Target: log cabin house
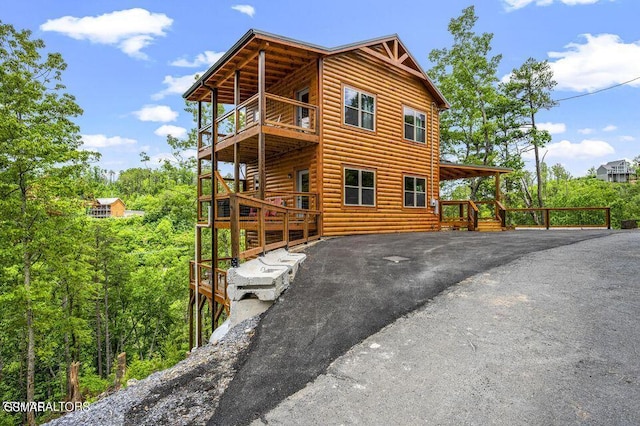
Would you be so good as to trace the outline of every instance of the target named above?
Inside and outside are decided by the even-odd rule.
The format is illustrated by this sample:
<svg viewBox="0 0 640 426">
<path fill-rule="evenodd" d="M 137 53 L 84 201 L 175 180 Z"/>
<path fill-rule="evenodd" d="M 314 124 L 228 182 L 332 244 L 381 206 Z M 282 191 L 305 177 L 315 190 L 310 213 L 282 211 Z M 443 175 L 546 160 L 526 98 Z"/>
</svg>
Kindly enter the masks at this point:
<svg viewBox="0 0 640 426">
<path fill-rule="evenodd" d="M 186 91 L 184 98 L 198 104 L 197 128 L 198 132 L 196 258 L 191 267 L 191 317 L 195 305 L 199 311 L 206 301 L 199 298 L 202 293 L 210 303 L 213 323 L 228 305 L 226 298 L 226 269 L 242 260 L 271 250 L 327 236 L 370 233 L 437 231 L 443 226 L 440 220 L 439 185 L 441 180 L 494 175 L 499 189 L 499 175 L 508 169 L 439 164 L 439 113 L 448 107 L 448 103 L 398 37 L 393 35 L 333 48 L 327 48 L 251 29 Z M 233 163 L 233 178 L 228 182 L 219 173 L 219 162 Z M 460 203 L 460 218 L 469 224 L 470 210 Z M 227 107 L 224 113 L 218 113 L 220 104 Z"/>
<path fill-rule="evenodd" d="M 123 201 L 119 198 L 97 198 L 92 204 L 89 210 L 89 216 L 96 218 L 123 217 L 125 216 L 125 205 Z"/>
</svg>

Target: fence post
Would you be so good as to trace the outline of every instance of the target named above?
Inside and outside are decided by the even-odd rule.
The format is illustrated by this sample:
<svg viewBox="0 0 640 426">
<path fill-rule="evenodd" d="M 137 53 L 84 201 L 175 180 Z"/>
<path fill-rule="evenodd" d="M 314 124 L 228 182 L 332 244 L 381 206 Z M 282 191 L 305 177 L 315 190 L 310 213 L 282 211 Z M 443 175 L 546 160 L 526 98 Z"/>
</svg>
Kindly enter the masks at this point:
<svg viewBox="0 0 640 426">
<path fill-rule="evenodd" d="M 229 194 L 230 204 L 230 221 L 231 243 L 231 267 L 239 267 L 240 240 L 240 216 L 239 201 L 237 195 L 234 193 Z"/>
<path fill-rule="evenodd" d="M 545 219 L 546 230 L 550 229 L 550 210 L 549 208 L 546 208 L 544 209 Z"/>
<path fill-rule="evenodd" d="M 283 221 L 283 234 L 284 232 L 283 239 L 288 249 L 289 246 L 289 215 L 288 211 L 285 211 Z"/>
<path fill-rule="evenodd" d="M 610 207 L 607 207 L 606 210 L 606 221 L 607 229 L 611 230 L 611 220 L 610 211 Z"/>
<path fill-rule="evenodd" d="M 268 214 L 266 209 L 264 208 L 264 204 L 261 203 L 261 207 L 257 209 L 258 211 L 258 226 L 259 244 L 262 248 L 263 255 L 266 251 L 266 231 L 265 216 Z"/>
</svg>

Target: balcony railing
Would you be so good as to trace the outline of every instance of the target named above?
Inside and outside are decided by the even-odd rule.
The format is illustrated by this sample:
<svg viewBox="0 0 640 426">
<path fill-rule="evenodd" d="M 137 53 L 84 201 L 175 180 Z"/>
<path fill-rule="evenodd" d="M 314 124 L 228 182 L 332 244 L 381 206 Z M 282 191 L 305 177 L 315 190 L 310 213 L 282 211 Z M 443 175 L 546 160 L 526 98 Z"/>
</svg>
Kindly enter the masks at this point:
<svg viewBox="0 0 640 426">
<path fill-rule="evenodd" d="M 231 258 L 241 260 L 283 247 L 288 247 L 307 242 L 319 238 L 319 220 L 321 213 L 316 210 L 278 205 L 269 201 L 256 199 L 245 194 L 228 193 L 217 195 L 217 213 L 215 219 L 215 226 L 219 229 L 230 228 L 231 246 Z M 310 206 L 317 205 L 317 195 L 312 193 L 289 193 L 288 197 L 294 204 L 297 196 L 307 200 Z M 283 192 L 272 197 L 278 201 L 286 199 Z"/>
<path fill-rule="evenodd" d="M 263 125 L 308 134 L 317 134 L 318 116 L 318 108 L 314 105 L 268 93 L 265 96 L 265 113 Z M 237 106 L 216 119 L 216 130 L 219 143 L 260 124 L 259 95 L 255 94 Z"/>
</svg>

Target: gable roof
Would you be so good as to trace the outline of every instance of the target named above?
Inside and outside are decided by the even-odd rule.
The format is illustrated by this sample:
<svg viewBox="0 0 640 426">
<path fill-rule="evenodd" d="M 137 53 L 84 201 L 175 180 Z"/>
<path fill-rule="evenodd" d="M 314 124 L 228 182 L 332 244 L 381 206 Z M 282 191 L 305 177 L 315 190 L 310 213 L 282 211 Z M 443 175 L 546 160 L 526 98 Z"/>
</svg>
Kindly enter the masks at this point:
<svg viewBox="0 0 640 426">
<path fill-rule="evenodd" d="M 230 99 L 228 92 L 233 83 L 232 77 L 237 69 L 247 67 L 251 69 L 257 69 L 257 57 L 260 50 L 285 55 L 286 61 L 276 62 L 283 72 L 292 71 L 299 67 L 310 63 L 319 58 L 330 56 L 357 50 L 370 55 L 392 66 L 399 68 L 421 80 L 435 99 L 440 108 L 448 108 L 449 104 L 399 38 L 397 34 L 390 35 L 329 48 L 254 29 L 250 29 L 182 95 L 185 99 L 193 101 L 200 100 L 207 100 L 210 95 L 209 89 L 213 87 L 223 87 L 227 89 L 227 93 L 219 102 L 234 104 L 233 99 Z M 241 100 L 243 96 L 243 91 L 248 92 L 250 87 L 241 87 Z"/>
<path fill-rule="evenodd" d="M 97 198 L 96 201 L 98 204 L 103 205 L 109 205 L 113 204 L 117 201 L 121 199 L 118 198 Z"/>
<path fill-rule="evenodd" d="M 630 161 L 625 159 L 620 159 L 622 160 L 617 160 L 611 161 L 605 164 L 603 164 L 599 167 L 603 167 L 608 170 L 613 168 L 614 167 L 622 165 L 627 165 L 629 169 L 633 169 L 633 165 Z"/>
</svg>

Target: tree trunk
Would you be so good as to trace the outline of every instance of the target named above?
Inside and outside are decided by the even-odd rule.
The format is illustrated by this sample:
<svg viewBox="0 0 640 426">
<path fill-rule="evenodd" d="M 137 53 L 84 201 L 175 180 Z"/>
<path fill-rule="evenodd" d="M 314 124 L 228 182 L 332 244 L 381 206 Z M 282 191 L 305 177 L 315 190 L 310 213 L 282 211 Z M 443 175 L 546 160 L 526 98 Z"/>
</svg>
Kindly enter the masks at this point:
<svg viewBox="0 0 640 426">
<path fill-rule="evenodd" d="M 80 393 L 78 376 L 80 363 L 78 362 L 73 362 L 71 365 L 69 377 L 70 389 L 71 391 L 69 395 L 69 402 L 77 403 L 78 402 L 82 402 L 82 398 Z"/>
<path fill-rule="evenodd" d="M 105 274 L 104 297 L 104 313 L 105 335 L 105 342 L 106 364 L 106 370 L 107 376 L 111 371 L 111 347 L 109 327 L 109 310 L 108 287 L 108 275 L 105 267 Z"/>
<path fill-rule="evenodd" d="M 532 111 L 531 117 L 532 127 L 534 138 L 533 142 L 534 148 L 536 167 L 537 189 L 538 207 L 543 208 L 542 185 L 541 168 L 541 164 L 539 156 L 539 150 L 537 136 L 537 130 L 535 122 L 535 115 Z M 533 107 L 531 104 L 531 108 L 533 111 Z"/>
<path fill-rule="evenodd" d="M 118 355 L 117 360 L 117 365 L 115 379 L 115 389 L 118 390 L 122 386 L 122 382 L 124 378 L 126 370 L 126 352 L 123 352 Z"/>
<path fill-rule="evenodd" d="M 27 354 L 26 358 L 27 362 L 26 391 L 26 402 L 30 403 L 34 401 L 35 391 L 35 339 L 33 321 L 33 313 L 31 291 L 31 263 L 32 257 L 28 246 L 29 240 L 29 232 L 28 225 L 25 226 L 22 243 L 23 247 L 23 265 L 24 283 L 26 303 L 27 350 Z M 24 218 L 27 213 L 27 187 L 22 185 L 22 217 Z M 35 413 L 31 410 L 27 412 L 27 424 L 31 426 L 36 424 L 35 419 Z"/>
<path fill-rule="evenodd" d="M 101 316 L 99 298 L 96 302 L 96 310 L 95 308 L 96 316 L 96 338 L 97 360 L 97 365 L 98 373 L 99 377 L 104 378 L 102 364 L 102 347 L 101 324 Z"/>
</svg>

